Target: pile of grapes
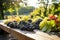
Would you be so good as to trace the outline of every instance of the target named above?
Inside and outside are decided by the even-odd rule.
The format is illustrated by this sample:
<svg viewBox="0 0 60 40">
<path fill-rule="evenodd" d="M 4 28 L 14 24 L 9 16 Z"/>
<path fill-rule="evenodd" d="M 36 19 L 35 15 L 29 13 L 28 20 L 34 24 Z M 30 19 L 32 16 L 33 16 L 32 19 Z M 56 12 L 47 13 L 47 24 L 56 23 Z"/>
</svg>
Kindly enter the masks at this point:
<svg viewBox="0 0 60 40">
<path fill-rule="evenodd" d="M 42 20 L 42 19 L 38 19 L 38 20 L 36 20 L 36 22 L 32 22 L 32 19 L 28 19 L 27 21 L 25 20 L 26 18 L 24 18 L 24 20 L 19 17 L 16 17 L 15 19 L 13 18 L 12 19 L 11 18 L 7 20 L 6 19 L 4 23 L 7 24 L 7 26 L 9 26 L 10 28 L 16 28 L 16 29 L 24 30 L 24 31 L 32 31 L 36 29 L 40 30 L 39 25 Z M 14 19 L 13 21 L 12 19 Z M 16 19 L 17 18 L 17 19 Z M 12 21 L 11 20 L 12 20 Z M 18 21 L 17 20 L 18 20 Z"/>
<path fill-rule="evenodd" d="M 60 16 L 55 15 L 51 14 L 47 17 L 41 18 L 40 16 L 36 16 L 32 18 L 31 19 L 31 15 L 27 16 L 19 17 L 20 16 L 14 17 L 8 18 L 8 19 L 3 22 L 8 26 L 12 28 L 16 28 L 22 30 L 28 31 L 32 31 L 36 29 L 46 32 L 56 31 L 60 31 Z"/>
</svg>

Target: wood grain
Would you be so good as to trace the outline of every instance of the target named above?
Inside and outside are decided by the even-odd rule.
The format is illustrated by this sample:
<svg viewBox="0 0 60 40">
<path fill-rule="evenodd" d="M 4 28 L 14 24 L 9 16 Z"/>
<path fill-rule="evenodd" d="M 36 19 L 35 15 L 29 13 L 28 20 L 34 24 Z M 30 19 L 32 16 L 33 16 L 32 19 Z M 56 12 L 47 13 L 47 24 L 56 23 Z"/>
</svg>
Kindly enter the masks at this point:
<svg viewBox="0 0 60 40">
<path fill-rule="evenodd" d="M 59 37 L 55 35 L 50 35 L 46 33 L 39 31 L 35 31 L 35 33 L 29 32 L 25 32 L 18 29 L 9 28 L 9 27 L 2 23 L 0 23 L 0 28 L 9 33 L 15 37 L 19 40 L 60 40 L 60 37 Z"/>
<path fill-rule="evenodd" d="M 30 38 L 20 33 L 15 31 L 16 30 L 13 30 L 10 28 L 4 26 L 0 24 L 0 28 L 9 33 L 15 37 L 19 40 L 35 40 L 32 38 Z"/>
</svg>

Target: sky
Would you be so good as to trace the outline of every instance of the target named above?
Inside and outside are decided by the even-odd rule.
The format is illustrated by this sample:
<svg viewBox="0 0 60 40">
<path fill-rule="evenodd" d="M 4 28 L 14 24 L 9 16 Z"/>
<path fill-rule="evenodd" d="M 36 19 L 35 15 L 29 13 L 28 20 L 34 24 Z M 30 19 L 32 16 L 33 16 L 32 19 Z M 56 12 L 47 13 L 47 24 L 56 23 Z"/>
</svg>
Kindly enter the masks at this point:
<svg viewBox="0 0 60 40">
<path fill-rule="evenodd" d="M 40 5 L 36 3 L 38 3 L 38 1 L 36 0 L 28 0 L 28 6 L 32 6 L 37 7 Z"/>
<path fill-rule="evenodd" d="M 28 0 L 28 5 L 30 6 L 39 7 L 40 5 L 41 4 L 36 4 L 40 2 L 36 0 Z M 53 0 L 49 0 L 49 4 L 53 3 L 51 1 Z M 60 0 L 56 0 L 59 1 L 60 1 Z"/>
<path fill-rule="evenodd" d="M 39 3 L 39 1 L 35 0 L 28 0 L 27 2 L 28 6 L 39 7 L 41 5 L 37 3 Z M 51 0 L 49 0 L 49 4 L 53 3 L 51 1 Z M 59 1 L 60 1 L 60 0 L 57 0 Z"/>
</svg>

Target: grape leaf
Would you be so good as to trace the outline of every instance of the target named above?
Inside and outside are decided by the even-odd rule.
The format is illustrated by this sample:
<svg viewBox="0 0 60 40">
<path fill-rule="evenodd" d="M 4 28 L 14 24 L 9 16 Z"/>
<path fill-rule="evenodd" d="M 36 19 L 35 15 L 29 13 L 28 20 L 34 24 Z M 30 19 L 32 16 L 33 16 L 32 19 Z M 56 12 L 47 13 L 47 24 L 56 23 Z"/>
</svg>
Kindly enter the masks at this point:
<svg viewBox="0 0 60 40">
<path fill-rule="evenodd" d="M 48 27 L 47 26 L 46 24 L 42 29 L 42 31 L 46 31 Z"/>
</svg>

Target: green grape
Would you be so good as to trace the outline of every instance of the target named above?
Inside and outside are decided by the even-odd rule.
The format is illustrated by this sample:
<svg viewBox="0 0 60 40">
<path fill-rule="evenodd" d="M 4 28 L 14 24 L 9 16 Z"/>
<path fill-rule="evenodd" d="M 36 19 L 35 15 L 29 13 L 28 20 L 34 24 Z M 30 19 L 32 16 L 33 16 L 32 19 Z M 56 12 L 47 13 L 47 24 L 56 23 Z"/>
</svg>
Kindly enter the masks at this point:
<svg viewBox="0 0 60 40">
<path fill-rule="evenodd" d="M 32 22 L 35 22 L 42 17 L 39 16 L 35 16 L 32 20 Z"/>
<path fill-rule="evenodd" d="M 22 20 L 27 21 L 29 18 L 29 16 L 24 16 L 23 15 Z"/>
<path fill-rule="evenodd" d="M 50 25 L 51 27 L 55 27 L 56 23 L 55 24 L 55 20 L 49 20 L 51 21 L 47 22 L 49 26 Z"/>
<path fill-rule="evenodd" d="M 39 26 L 41 30 L 47 23 L 47 19 L 49 18 L 45 17 L 42 22 L 40 22 Z"/>
</svg>

